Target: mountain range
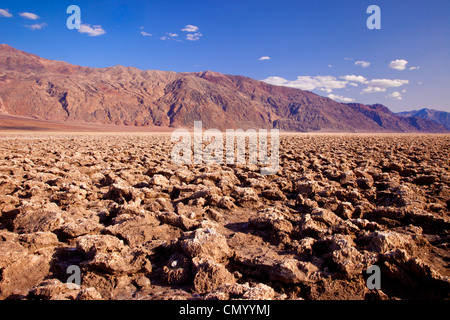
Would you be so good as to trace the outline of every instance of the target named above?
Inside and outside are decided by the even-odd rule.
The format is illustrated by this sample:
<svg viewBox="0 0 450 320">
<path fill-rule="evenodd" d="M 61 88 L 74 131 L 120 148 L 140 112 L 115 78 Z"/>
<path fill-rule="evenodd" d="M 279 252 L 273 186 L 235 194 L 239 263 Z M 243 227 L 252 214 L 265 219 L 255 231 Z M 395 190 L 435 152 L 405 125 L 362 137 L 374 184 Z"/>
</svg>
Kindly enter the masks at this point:
<svg viewBox="0 0 450 320">
<path fill-rule="evenodd" d="M 413 117 L 430 120 L 442 125 L 448 130 L 450 130 L 450 114 L 449 112 L 441 111 L 425 108 L 421 109 L 412 111 L 408 111 L 397 113 L 397 115 L 407 117 Z"/>
<path fill-rule="evenodd" d="M 143 71 L 133 67 L 116 66 L 105 68 L 96 68 L 77 66 L 65 62 L 49 60 L 18 50 L 7 45 L 0 45 L 0 113 L 43 120 L 148 127 L 193 127 L 193 122 L 201 119 L 204 128 L 230 129 L 267 128 L 278 128 L 285 131 L 372 132 L 448 132 L 444 125 L 420 116 L 397 115 L 382 105 L 344 104 L 305 90 L 272 85 L 246 77 L 235 75 L 226 75 L 211 71 L 184 73 L 150 70 Z"/>
</svg>

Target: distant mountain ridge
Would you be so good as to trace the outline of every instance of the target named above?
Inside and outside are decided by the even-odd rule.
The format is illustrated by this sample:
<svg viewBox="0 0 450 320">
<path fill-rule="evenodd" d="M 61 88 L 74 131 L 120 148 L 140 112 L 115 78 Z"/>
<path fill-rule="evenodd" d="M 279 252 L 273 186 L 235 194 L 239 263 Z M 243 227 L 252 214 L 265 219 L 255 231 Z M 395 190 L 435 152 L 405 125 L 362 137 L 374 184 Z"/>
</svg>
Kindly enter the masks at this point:
<svg viewBox="0 0 450 320">
<path fill-rule="evenodd" d="M 362 113 L 377 123 L 380 127 L 387 128 L 393 131 L 400 132 L 408 132 L 411 126 L 422 132 L 435 132 L 437 123 L 429 119 L 425 119 L 418 117 L 413 116 L 407 117 L 400 117 L 396 114 L 391 111 L 386 107 L 380 104 L 368 105 L 354 103 L 347 104 L 355 110 Z"/>
<path fill-rule="evenodd" d="M 397 115 L 407 117 L 413 117 L 430 120 L 442 125 L 448 130 L 450 130 L 450 113 L 448 112 L 431 109 L 426 108 L 422 108 L 424 109 L 410 111 L 402 112 L 397 113 Z"/>
<path fill-rule="evenodd" d="M 232 129 L 265 128 L 277 128 L 288 131 L 389 132 L 446 132 L 444 127 L 432 121 L 419 118 L 407 118 L 398 116 L 382 105 L 344 104 L 308 91 L 272 85 L 242 76 L 226 75 L 211 71 L 188 73 L 180 73 L 151 70 L 144 71 L 131 67 L 118 66 L 106 68 L 94 68 L 77 66 L 64 62 L 48 60 L 13 48 L 7 45 L 0 45 L 0 112 L 18 116 L 32 117 L 37 119 L 135 126 L 193 127 L 193 121 L 202 120 L 204 128 Z"/>
</svg>

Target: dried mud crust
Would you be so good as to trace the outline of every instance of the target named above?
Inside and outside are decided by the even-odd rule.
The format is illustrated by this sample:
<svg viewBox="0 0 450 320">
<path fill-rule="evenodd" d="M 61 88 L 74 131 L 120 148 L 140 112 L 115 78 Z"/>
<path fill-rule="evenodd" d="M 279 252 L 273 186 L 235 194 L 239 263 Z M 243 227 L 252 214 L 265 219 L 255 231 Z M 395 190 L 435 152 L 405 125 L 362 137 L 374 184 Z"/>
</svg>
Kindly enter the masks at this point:
<svg viewBox="0 0 450 320">
<path fill-rule="evenodd" d="M 450 135 L 282 135 L 280 139 L 280 169 L 276 175 L 262 176 L 257 165 L 174 165 L 170 159 L 171 143 L 169 134 L 46 134 L 4 135 L 0 136 L 0 299 L 448 299 L 450 290 L 449 271 L 449 217 L 450 195 L 449 183 Z M 381 291 L 366 288 L 367 268 L 375 264 L 381 268 Z M 81 267 L 81 287 L 66 284 L 70 264 Z"/>
</svg>

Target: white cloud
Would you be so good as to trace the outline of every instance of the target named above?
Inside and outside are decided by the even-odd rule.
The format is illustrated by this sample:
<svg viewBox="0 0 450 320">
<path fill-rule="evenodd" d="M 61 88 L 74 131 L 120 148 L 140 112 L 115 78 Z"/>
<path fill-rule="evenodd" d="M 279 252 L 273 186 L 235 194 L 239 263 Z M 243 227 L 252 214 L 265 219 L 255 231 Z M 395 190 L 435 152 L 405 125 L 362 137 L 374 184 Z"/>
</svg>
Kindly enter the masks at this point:
<svg viewBox="0 0 450 320">
<path fill-rule="evenodd" d="M 408 62 L 409 61 L 407 61 L 403 59 L 396 59 L 398 60 L 391 61 L 389 65 L 390 68 L 401 71 L 405 69 Z"/>
<path fill-rule="evenodd" d="M 198 33 L 199 28 L 198 26 L 192 25 L 186 25 L 185 27 L 181 29 L 181 31 L 186 32 L 188 32 L 188 34 L 186 34 L 186 40 L 191 41 L 197 41 L 204 35 L 199 32 Z M 177 37 L 178 35 L 179 34 L 174 34 L 168 33 L 169 37 Z M 162 40 L 166 40 L 169 38 L 165 36 L 160 38 Z M 178 40 L 176 41 L 180 41 L 182 40 Z"/>
<path fill-rule="evenodd" d="M 270 57 L 266 56 L 263 56 L 259 58 L 258 61 L 270 60 Z"/>
<path fill-rule="evenodd" d="M 347 83 L 349 82 L 345 81 L 341 81 L 332 76 L 317 76 L 313 78 L 317 81 L 318 81 L 318 87 L 322 87 L 326 89 L 338 89 L 345 88 Z"/>
<path fill-rule="evenodd" d="M 288 83 L 288 80 L 284 79 L 285 78 L 275 76 L 271 76 L 263 80 L 260 80 L 266 83 L 274 85 L 283 86 L 287 83 Z"/>
<path fill-rule="evenodd" d="M 187 34 L 186 36 L 186 40 L 192 41 L 196 41 L 199 40 L 202 35 L 201 33 L 197 32 L 192 34 Z"/>
<path fill-rule="evenodd" d="M 394 92 L 390 94 L 387 96 L 385 97 L 398 100 L 402 100 L 402 97 L 400 92 L 396 91 L 394 91 Z"/>
<path fill-rule="evenodd" d="M 331 68 L 334 66 L 330 64 L 329 63 L 328 67 Z"/>
<path fill-rule="evenodd" d="M 357 87 L 363 83 L 366 87 L 362 89 L 361 94 L 369 93 L 386 92 L 388 88 L 394 88 L 409 84 L 409 80 L 397 79 L 373 79 L 369 80 L 362 76 L 358 75 L 347 75 L 336 77 L 328 75 L 329 76 L 298 76 L 296 80 L 288 80 L 284 78 L 275 76 L 269 77 L 261 81 L 269 84 L 294 88 L 305 90 L 316 90 L 328 93 L 328 97 L 332 99 L 344 102 L 352 102 L 349 99 L 338 95 L 332 94 L 333 90 L 338 89 L 346 89 L 347 91 L 352 90 L 347 87 Z M 392 96 L 392 98 L 398 98 L 396 96 Z"/>
<path fill-rule="evenodd" d="M 192 25 L 187 25 L 182 29 L 181 30 L 181 31 L 194 33 L 198 31 L 200 29 L 196 26 Z"/>
<path fill-rule="evenodd" d="M 399 87 L 401 86 L 409 83 L 409 80 L 393 79 L 372 79 L 372 80 L 365 82 L 368 86 L 385 88 L 390 87 Z"/>
<path fill-rule="evenodd" d="M 346 87 L 347 81 L 341 81 L 332 76 L 313 76 L 315 77 L 307 76 L 298 76 L 296 80 L 290 81 L 280 77 L 270 77 L 262 81 L 270 84 L 296 88 L 304 90 L 312 90 L 316 89 L 330 93 L 334 89 L 341 89 Z"/>
<path fill-rule="evenodd" d="M 150 33 L 144 32 L 146 31 L 141 31 L 140 34 L 144 36 L 152 36 L 152 34 Z"/>
<path fill-rule="evenodd" d="M 88 24 L 81 24 L 80 28 L 78 31 L 81 33 L 85 33 L 89 35 L 90 36 L 99 36 L 104 34 L 107 32 L 99 25 L 97 25 L 92 27 Z"/>
<path fill-rule="evenodd" d="M 416 70 L 421 68 L 418 66 L 413 66 L 408 69 L 410 70 Z"/>
<path fill-rule="evenodd" d="M 368 86 L 366 88 L 362 90 L 361 94 L 365 93 L 384 92 L 385 92 L 387 88 L 394 87 L 399 87 L 409 83 L 409 80 L 393 79 L 374 79 L 367 81 L 364 83 Z"/>
<path fill-rule="evenodd" d="M 10 14 L 8 9 L 0 9 L 0 17 L 12 17 L 12 16 L 11 12 Z"/>
<path fill-rule="evenodd" d="M 348 98 L 342 96 L 331 94 L 329 94 L 328 97 L 329 98 L 334 100 L 348 103 L 351 102 L 355 101 L 354 99 Z"/>
<path fill-rule="evenodd" d="M 388 89 L 379 87 L 372 87 L 370 86 L 362 90 L 361 94 L 366 93 L 383 92 L 384 92 Z"/>
<path fill-rule="evenodd" d="M 22 12 L 24 13 L 19 13 L 19 15 L 23 18 L 32 20 L 36 20 L 39 19 L 39 16 L 35 15 L 37 14 L 26 12 Z"/>
<path fill-rule="evenodd" d="M 161 37 L 160 40 L 169 40 L 171 39 L 177 41 L 182 41 L 180 40 L 173 39 L 171 38 L 175 38 L 179 36 L 178 34 L 172 33 L 166 33 L 166 35 Z"/>
<path fill-rule="evenodd" d="M 31 30 L 39 30 L 46 26 L 48 24 L 44 23 L 39 23 L 41 24 L 26 25 L 24 26 L 30 29 Z"/>
<path fill-rule="evenodd" d="M 366 82 L 367 79 L 366 78 L 362 76 L 350 75 L 346 75 L 344 76 L 340 76 L 339 78 L 344 80 L 354 82 L 358 82 L 362 83 Z"/>
<path fill-rule="evenodd" d="M 364 68 L 366 68 L 370 66 L 370 62 L 364 61 L 357 61 L 356 60 L 355 65 L 359 66 L 358 65 Z"/>
</svg>

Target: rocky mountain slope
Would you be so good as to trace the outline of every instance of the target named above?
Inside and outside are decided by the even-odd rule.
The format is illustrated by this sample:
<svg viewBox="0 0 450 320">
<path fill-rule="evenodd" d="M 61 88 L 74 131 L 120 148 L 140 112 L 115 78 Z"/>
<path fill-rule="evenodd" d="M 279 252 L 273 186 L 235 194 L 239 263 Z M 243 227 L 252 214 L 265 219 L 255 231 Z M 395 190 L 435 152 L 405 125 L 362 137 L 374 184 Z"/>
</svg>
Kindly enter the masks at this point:
<svg viewBox="0 0 450 320">
<path fill-rule="evenodd" d="M 367 105 L 352 103 L 353 104 L 347 104 L 355 110 L 362 113 L 377 123 L 381 127 L 385 128 L 389 128 L 389 130 L 401 132 L 406 132 L 410 131 L 411 126 L 422 132 L 435 132 L 437 123 L 429 119 L 414 116 L 404 117 L 400 117 L 396 114 L 392 112 L 386 107 L 382 105 L 378 104 L 371 105 Z"/>
<path fill-rule="evenodd" d="M 450 113 L 448 112 L 436 110 L 425 108 L 419 110 L 409 111 L 397 113 L 397 115 L 407 117 L 412 117 L 430 120 L 442 125 L 448 130 L 450 130 Z"/>
<path fill-rule="evenodd" d="M 32 117 L 39 119 L 134 126 L 151 126 L 192 127 L 195 120 L 202 120 L 204 128 L 278 128 L 288 131 L 354 131 L 435 132 L 446 131 L 443 126 L 427 120 L 413 120 L 397 116 L 384 107 L 343 104 L 307 91 L 271 85 L 246 77 L 220 74 L 215 72 L 180 73 L 150 70 L 144 71 L 131 67 L 116 66 L 107 68 L 95 68 L 76 66 L 63 62 L 47 60 L 15 49 L 7 45 L 0 45 L 0 112 L 12 115 Z"/>
</svg>

